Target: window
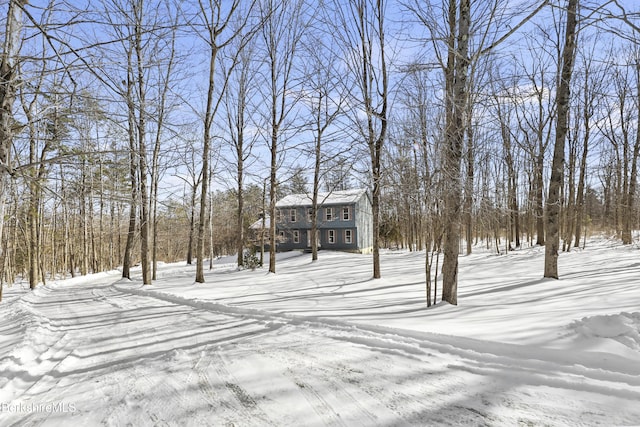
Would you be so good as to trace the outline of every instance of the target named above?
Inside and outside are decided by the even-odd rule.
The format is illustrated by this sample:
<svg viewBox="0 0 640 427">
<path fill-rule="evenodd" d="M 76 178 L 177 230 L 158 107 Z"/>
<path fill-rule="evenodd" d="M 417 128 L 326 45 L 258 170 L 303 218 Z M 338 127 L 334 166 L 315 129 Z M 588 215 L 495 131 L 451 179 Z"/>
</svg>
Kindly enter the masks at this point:
<svg viewBox="0 0 640 427">
<path fill-rule="evenodd" d="M 282 211 L 280 210 L 276 210 L 276 222 L 283 222 L 284 220 L 284 216 Z"/>
<path fill-rule="evenodd" d="M 290 222 L 296 222 L 297 220 L 297 210 L 295 209 L 290 209 Z"/>
<path fill-rule="evenodd" d="M 285 232 L 283 231 L 279 231 L 278 241 L 283 243 L 287 241 L 286 237 L 285 236 Z"/>
<path fill-rule="evenodd" d="M 328 230 L 328 243 L 332 244 L 336 243 L 335 238 L 335 230 Z"/>
<path fill-rule="evenodd" d="M 327 208 L 325 209 L 326 215 L 326 220 L 328 221 L 332 221 L 333 219 L 333 208 Z"/>
<path fill-rule="evenodd" d="M 347 206 L 342 208 L 342 219 L 346 221 L 352 220 L 351 219 L 351 211 L 350 207 Z"/>
<path fill-rule="evenodd" d="M 293 230 L 293 243 L 299 243 L 299 230 Z"/>
<path fill-rule="evenodd" d="M 308 222 L 312 222 L 313 210 L 312 208 L 308 208 L 307 211 L 307 220 Z"/>
<path fill-rule="evenodd" d="M 348 244 L 352 244 L 353 242 L 352 234 L 352 230 L 345 230 L 345 243 Z"/>
</svg>

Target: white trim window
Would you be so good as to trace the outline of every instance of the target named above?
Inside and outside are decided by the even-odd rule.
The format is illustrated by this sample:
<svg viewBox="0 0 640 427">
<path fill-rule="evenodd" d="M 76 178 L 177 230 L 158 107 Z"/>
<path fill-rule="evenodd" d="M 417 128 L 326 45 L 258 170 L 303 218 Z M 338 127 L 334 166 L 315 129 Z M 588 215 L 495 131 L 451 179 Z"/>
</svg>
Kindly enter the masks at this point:
<svg viewBox="0 0 640 427">
<path fill-rule="evenodd" d="M 327 208 L 325 208 L 325 215 L 326 221 L 333 221 L 334 219 L 334 214 L 332 206 Z"/>
<path fill-rule="evenodd" d="M 353 233 L 351 229 L 348 229 L 344 230 L 344 238 L 345 244 L 352 244 L 353 242 Z"/>
<path fill-rule="evenodd" d="M 289 212 L 290 216 L 290 222 L 296 222 L 297 220 L 297 209 L 294 208 L 289 210 L 291 211 Z"/>
<path fill-rule="evenodd" d="M 351 208 L 348 206 L 346 206 L 342 208 L 342 220 L 347 221 L 351 220 Z"/>
<path fill-rule="evenodd" d="M 278 241 L 282 243 L 288 242 L 286 237 L 285 232 L 286 231 L 280 230 L 278 234 Z"/>
<path fill-rule="evenodd" d="M 308 208 L 307 211 L 307 222 L 312 222 L 313 212 L 313 208 Z"/>
<path fill-rule="evenodd" d="M 299 243 L 299 237 L 300 235 L 299 230 L 293 230 L 293 243 Z"/>
<path fill-rule="evenodd" d="M 328 239 L 327 239 L 329 244 L 334 244 L 336 243 L 336 239 L 335 230 L 328 230 L 328 234 L 327 235 Z"/>
</svg>

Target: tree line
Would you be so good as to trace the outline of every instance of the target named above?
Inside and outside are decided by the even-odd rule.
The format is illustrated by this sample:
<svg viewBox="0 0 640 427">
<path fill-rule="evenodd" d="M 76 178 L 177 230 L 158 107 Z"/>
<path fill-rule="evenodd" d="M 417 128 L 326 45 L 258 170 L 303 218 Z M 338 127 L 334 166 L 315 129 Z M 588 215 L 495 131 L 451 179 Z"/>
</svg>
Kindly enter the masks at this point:
<svg viewBox="0 0 640 427">
<path fill-rule="evenodd" d="M 525 244 L 545 246 L 545 277 L 559 278 L 557 253 L 582 246 L 590 229 L 611 230 L 627 245 L 640 220 L 636 193 L 640 144 L 640 12 L 634 2 L 571 0 L 522 1 L 492 0 L 334 0 L 319 2 L 304 0 L 106 0 L 86 2 L 11 0 L 0 8 L 3 41 L 0 59 L 0 278 L 2 285 L 24 278 L 32 288 L 52 278 L 122 268 L 123 277 L 131 278 L 131 267 L 140 264 L 144 285 L 156 280 L 158 263 L 184 260 L 196 263 L 195 282 L 204 283 L 205 264 L 221 254 L 235 254 L 241 267 L 250 224 L 263 214 L 275 219 L 277 198 L 292 192 L 307 192 L 313 200 L 313 216 L 321 204 L 320 192 L 357 186 L 369 188 L 373 209 L 373 278 L 381 277 L 379 249 L 392 246 L 425 251 L 426 304 L 436 302 L 438 273 L 442 269 L 442 300 L 457 304 L 458 257 L 481 245 L 498 252 L 514 250 Z M 275 222 L 269 222 L 269 241 L 276 242 Z M 276 273 L 276 257 L 270 253 L 269 271 Z"/>
</svg>

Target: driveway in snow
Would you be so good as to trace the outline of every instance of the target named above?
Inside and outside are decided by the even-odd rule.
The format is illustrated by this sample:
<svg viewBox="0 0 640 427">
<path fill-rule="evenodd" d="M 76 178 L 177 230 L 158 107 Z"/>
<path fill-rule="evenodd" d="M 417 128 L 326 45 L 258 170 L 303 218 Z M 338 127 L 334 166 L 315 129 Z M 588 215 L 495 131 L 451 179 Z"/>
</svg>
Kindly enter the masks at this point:
<svg viewBox="0 0 640 427">
<path fill-rule="evenodd" d="M 601 354 L 479 340 L 341 320 L 273 312 L 182 298 L 120 281 L 115 272 L 66 281 L 15 296 L 0 304 L 0 426 L 83 426 L 102 425 L 125 426 L 205 425 L 226 426 L 279 426 L 532 425 L 630 425 L 640 423 L 640 366 L 613 354 L 603 358 Z"/>
</svg>

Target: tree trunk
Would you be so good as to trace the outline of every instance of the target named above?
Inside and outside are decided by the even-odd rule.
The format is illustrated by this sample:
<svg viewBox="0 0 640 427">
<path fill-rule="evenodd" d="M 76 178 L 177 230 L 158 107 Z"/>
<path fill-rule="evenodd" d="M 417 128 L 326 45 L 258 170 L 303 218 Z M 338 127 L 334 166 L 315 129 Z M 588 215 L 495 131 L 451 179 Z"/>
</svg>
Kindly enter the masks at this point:
<svg viewBox="0 0 640 427">
<path fill-rule="evenodd" d="M 135 236 L 136 226 L 137 208 L 137 169 L 135 161 L 135 154 L 130 150 L 130 167 L 131 189 L 131 199 L 129 205 L 129 216 L 127 236 L 123 258 L 123 268 L 122 277 L 124 278 L 131 279 L 130 269 L 132 265 L 132 254 Z"/>
<path fill-rule="evenodd" d="M 320 182 L 321 153 L 322 129 L 318 122 L 318 126 L 316 130 L 316 136 L 314 154 L 315 154 L 314 165 L 313 187 L 312 192 L 311 225 L 310 234 L 312 235 L 308 237 L 311 244 L 312 257 L 312 261 L 318 261 L 318 243 L 316 238 L 318 231 L 317 225 L 318 205 L 318 197 Z M 321 102 L 319 102 L 319 107 L 318 114 L 319 116 Z"/>
<path fill-rule="evenodd" d="M 214 115 L 215 75 L 215 68 L 218 49 L 216 42 L 216 32 L 211 28 L 211 48 L 209 54 L 209 73 L 208 80 L 207 101 L 204 122 L 204 129 L 203 142 L 201 184 L 199 219 L 197 230 L 196 257 L 196 275 L 195 282 L 200 283 L 205 283 L 204 272 L 205 242 L 205 226 L 207 222 L 207 206 L 209 178 L 210 160 L 211 129 L 213 122 Z"/>
<path fill-rule="evenodd" d="M 467 130 L 467 155 L 466 175 L 464 197 L 464 213 L 466 248 L 466 254 L 470 255 L 472 252 L 473 226 L 473 201 L 474 179 L 474 166 L 475 162 L 474 151 L 474 135 L 471 118 L 472 114 L 471 107 L 469 106 L 466 126 Z"/>
<path fill-rule="evenodd" d="M 581 160 L 578 183 L 576 198 L 576 211 L 574 229 L 575 227 L 575 236 L 574 247 L 578 248 L 580 245 L 582 227 L 584 211 L 584 205 L 585 187 L 587 163 L 589 143 L 590 134 L 589 133 L 589 123 L 587 119 L 585 122 L 585 134 L 583 137 L 583 150 Z"/>
<path fill-rule="evenodd" d="M 558 262 L 560 212 L 561 202 L 560 195 L 563 179 L 565 142 L 568 126 L 570 87 L 574 61 L 576 45 L 575 35 L 577 23 L 577 14 L 578 0 L 568 0 L 567 19 L 559 86 L 557 93 L 557 118 L 554 151 L 549 189 L 549 194 L 546 206 L 546 222 L 547 242 L 545 248 L 545 256 L 544 277 L 558 279 Z"/>
<path fill-rule="evenodd" d="M 272 130 L 270 148 L 271 156 L 269 181 L 270 185 L 269 194 L 269 213 L 270 217 L 269 232 L 270 251 L 269 252 L 269 267 L 268 271 L 271 273 L 276 273 L 276 250 L 277 246 L 276 233 L 276 223 L 278 219 L 276 214 L 277 180 L 277 153 L 278 127 L 276 123 L 276 109 L 277 101 L 274 96 L 272 100 Z M 275 86 L 275 71 L 272 67 L 273 83 Z"/>
<path fill-rule="evenodd" d="M 543 194 L 544 190 L 543 179 L 544 151 L 542 142 L 540 142 L 539 147 L 540 152 L 539 153 L 535 167 L 534 188 L 535 206 L 534 213 L 536 224 L 536 245 L 541 246 L 545 246 L 545 229 L 544 206 L 544 199 Z"/>
<path fill-rule="evenodd" d="M 631 166 L 628 188 L 625 196 L 625 207 L 622 238 L 622 244 L 630 244 L 633 242 L 632 233 L 632 226 L 638 171 L 638 159 L 640 155 L 640 131 L 636 131 L 636 137 L 634 143 L 630 162 Z M 640 64 L 635 64 L 636 82 L 640 82 Z M 636 105 L 640 107 L 640 88 L 638 86 L 636 96 Z"/>
<path fill-rule="evenodd" d="M 25 0 L 9 0 L 6 23 L 5 38 L 2 47 L 0 62 L 0 238 L 3 234 L 5 213 L 5 205 L 7 196 L 8 180 L 12 170 L 10 163 L 10 154 L 13 137 L 12 127 L 13 123 L 13 109 L 16 93 L 17 72 L 18 68 L 17 64 L 22 28 L 22 8 L 29 2 Z M 0 259 L 4 260 L 5 255 L 0 244 Z"/>
<path fill-rule="evenodd" d="M 244 206 L 243 183 L 243 175 L 244 171 L 243 158 L 244 155 L 243 150 L 243 131 L 239 129 L 237 151 L 238 158 L 237 169 L 237 198 L 238 202 L 237 213 L 237 222 L 236 227 L 237 241 L 236 245 L 237 251 L 237 262 L 239 268 L 243 266 L 244 239 L 245 241 L 243 214 Z"/>
<path fill-rule="evenodd" d="M 212 114 L 209 108 L 212 102 L 213 92 L 213 68 L 212 68 L 210 79 L 211 86 L 209 92 L 207 104 L 208 104 L 205 122 L 203 150 L 202 165 L 202 176 L 200 200 L 199 219 L 197 230 L 196 249 L 196 283 L 205 283 L 204 272 L 205 240 L 205 225 L 207 221 L 207 202 L 208 194 L 209 172 L 210 130 L 212 122 Z M 211 68 L 213 66 L 214 58 L 213 54 L 211 60 L 212 61 Z"/>
<path fill-rule="evenodd" d="M 195 217 L 196 205 L 197 191 L 198 185 L 194 182 L 191 188 L 190 200 L 189 223 L 189 231 L 187 253 L 187 265 L 192 265 L 193 251 L 193 244 L 195 236 Z"/>
<path fill-rule="evenodd" d="M 585 71 L 584 80 L 584 86 L 583 88 L 584 94 L 582 110 L 584 134 L 583 137 L 583 146 L 579 172 L 578 185 L 576 193 L 576 211 L 574 228 L 575 230 L 575 236 L 574 247 L 579 248 L 582 235 L 582 227 L 585 207 L 584 206 L 585 191 L 586 179 L 587 163 L 589 148 L 591 125 L 591 119 L 593 112 L 593 106 L 594 102 L 593 95 L 590 94 L 590 66 L 583 67 Z"/>
<path fill-rule="evenodd" d="M 458 12 L 455 0 L 451 0 L 449 4 L 449 21 L 450 29 L 449 52 L 446 74 L 447 100 L 447 111 L 446 115 L 444 168 L 447 172 L 449 184 L 444 197 L 445 233 L 444 238 L 444 258 L 442 270 L 443 282 L 442 299 L 457 306 L 458 268 L 458 261 L 460 238 L 461 198 L 462 191 L 460 173 L 461 169 L 462 149 L 464 141 L 465 118 L 468 113 L 467 77 L 469 65 L 468 50 L 470 23 L 470 0 L 461 0 Z"/>
<path fill-rule="evenodd" d="M 131 279 L 130 269 L 132 265 L 132 255 L 135 237 L 138 199 L 138 167 L 135 135 L 136 121 L 135 114 L 134 91 L 133 61 L 132 57 L 133 53 L 131 47 L 127 51 L 127 66 L 126 97 L 128 117 L 129 168 L 131 184 L 131 193 L 128 230 L 124 253 L 123 266 L 123 278 Z"/>
<path fill-rule="evenodd" d="M 146 93 L 144 63 L 148 60 L 143 55 L 143 28 L 142 28 L 144 13 L 143 0 L 139 0 L 134 3 L 135 25 L 135 44 L 136 62 L 137 66 L 136 75 L 138 101 L 137 114 L 137 143 L 139 167 L 140 217 L 141 261 L 142 277 L 143 285 L 147 285 L 151 284 L 151 276 L 150 253 L 149 245 L 150 239 L 150 233 L 149 192 L 147 186 L 148 168 L 147 161 L 146 138 Z"/>
<path fill-rule="evenodd" d="M 576 214 L 576 195 L 575 176 L 577 160 L 577 141 L 573 140 L 569 140 L 569 155 L 567 183 L 568 191 L 566 198 L 564 213 L 565 218 L 564 225 L 565 228 L 563 233 L 564 237 L 563 246 L 563 251 L 570 251 L 572 239 L 573 238 Z M 578 135 L 577 128 L 575 134 Z"/>
</svg>

